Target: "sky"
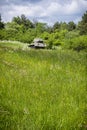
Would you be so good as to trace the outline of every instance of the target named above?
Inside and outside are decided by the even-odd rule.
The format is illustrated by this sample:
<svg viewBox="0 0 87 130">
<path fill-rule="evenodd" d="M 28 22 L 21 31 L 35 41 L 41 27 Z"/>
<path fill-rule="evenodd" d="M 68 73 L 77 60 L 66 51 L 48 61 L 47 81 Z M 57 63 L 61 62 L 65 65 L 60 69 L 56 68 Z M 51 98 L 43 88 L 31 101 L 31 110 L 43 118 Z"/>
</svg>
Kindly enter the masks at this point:
<svg viewBox="0 0 87 130">
<path fill-rule="evenodd" d="M 41 22 L 48 23 L 50 25 L 51 25 L 58 21 L 61 22 L 61 21 L 64 22 L 64 21 L 67 22 L 74 21 L 76 23 L 81 20 L 83 14 L 86 12 L 87 8 L 87 0 L 0 0 L 0 12 L 2 17 L 2 21 L 6 22 L 11 21 L 14 16 L 21 16 L 21 14 L 23 14 L 29 19 L 33 21 L 34 20 Z"/>
</svg>

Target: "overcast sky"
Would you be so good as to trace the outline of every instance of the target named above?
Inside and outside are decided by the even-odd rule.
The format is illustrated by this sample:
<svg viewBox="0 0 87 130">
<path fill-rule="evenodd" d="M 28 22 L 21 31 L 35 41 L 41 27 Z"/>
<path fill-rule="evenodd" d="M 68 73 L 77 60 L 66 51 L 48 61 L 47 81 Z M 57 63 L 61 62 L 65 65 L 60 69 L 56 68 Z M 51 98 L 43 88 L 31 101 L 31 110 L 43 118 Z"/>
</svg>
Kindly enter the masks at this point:
<svg viewBox="0 0 87 130">
<path fill-rule="evenodd" d="M 57 21 L 66 21 L 64 22 L 74 21 L 76 23 L 81 20 L 82 15 L 84 14 L 87 9 L 87 0 L 0 0 L 0 12 L 2 16 L 2 19 L 4 22 L 11 21 L 14 16 L 20 16 L 21 14 L 25 14 L 25 16 L 31 20 L 33 20 L 33 19 L 41 22 L 45 22 L 49 24 L 52 24 Z"/>
</svg>

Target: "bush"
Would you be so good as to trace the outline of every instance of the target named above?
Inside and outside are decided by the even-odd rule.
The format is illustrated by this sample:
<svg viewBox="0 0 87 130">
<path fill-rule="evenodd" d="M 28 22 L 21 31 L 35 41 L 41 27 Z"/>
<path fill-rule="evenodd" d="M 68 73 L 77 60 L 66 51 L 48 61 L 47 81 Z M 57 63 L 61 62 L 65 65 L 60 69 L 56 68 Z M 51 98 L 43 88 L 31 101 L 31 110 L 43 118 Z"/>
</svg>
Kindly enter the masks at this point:
<svg viewBox="0 0 87 130">
<path fill-rule="evenodd" d="M 48 40 L 50 35 L 48 32 L 44 32 L 41 36 L 44 40 Z"/>
<path fill-rule="evenodd" d="M 79 31 L 73 30 L 75 31 L 70 31 L 66 33 L 65 38 L 68 39 L 74 38 L 79 36 Z"/>
<path fill-rule="evenodd" d="M 73 38 L 69 40 L 66 40 L 67 43 L 65 43 L 65 48 L 71 49 L 75 50 L 79 52 L 79 51 L 83 50 L 87 51 L 87 36 L 85 34 L 84 36 L 80 36 L 76 38 Z"/>
<path fill-rule="evenodd" d="M 52 49 L 53 45 L 53 40 L 51 39 L 50 38 L 47 42 L 47 49 Z"/>
<path fill-rule="evenodd" d="M 34 37 L 30 35 L 26 34 L 22 34 L 18 36 L 18 41 L 20 41 L 24 43 L 31 43 L 33 41 Z"/>
<path fill-rule="evenodd" d="M 54 43 L 55 46 L 59 46 L 63 45 L 63 42 L 60 40 L 55 40 Z"/>
</svg>

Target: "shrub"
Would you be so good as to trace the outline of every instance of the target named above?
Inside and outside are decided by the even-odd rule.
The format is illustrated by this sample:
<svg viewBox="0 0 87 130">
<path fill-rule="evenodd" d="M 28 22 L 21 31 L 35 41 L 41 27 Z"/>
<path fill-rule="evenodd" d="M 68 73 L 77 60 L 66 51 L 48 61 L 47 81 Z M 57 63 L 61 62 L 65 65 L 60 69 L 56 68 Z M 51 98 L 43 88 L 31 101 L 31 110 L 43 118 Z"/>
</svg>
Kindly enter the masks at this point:
<svg viewBox="0 0 87 130">
<path fill-rule="evenodd" d="M 63 42 L 60 40 L 55 40 L 54 43 L 55 46 L 59 46 L 63 45 Z"/>
<path fill-rule="evenodd" d="M 53 45 L 53 40 L 51 39 L 50 38 L 47 42 L 47 49 L 52 49 Z"/>
<path fill-rule="evenodd" d="M 87 51 L 87 36 L 85 34 L 84 36 L 80 36 L 76 38 L 73 38 L 65 41 L 68 43 L 65 43 L 65 48 L 71 49 L 75 50 L 79 52 L 79 51 L 83 50 Z"/>
</svg>

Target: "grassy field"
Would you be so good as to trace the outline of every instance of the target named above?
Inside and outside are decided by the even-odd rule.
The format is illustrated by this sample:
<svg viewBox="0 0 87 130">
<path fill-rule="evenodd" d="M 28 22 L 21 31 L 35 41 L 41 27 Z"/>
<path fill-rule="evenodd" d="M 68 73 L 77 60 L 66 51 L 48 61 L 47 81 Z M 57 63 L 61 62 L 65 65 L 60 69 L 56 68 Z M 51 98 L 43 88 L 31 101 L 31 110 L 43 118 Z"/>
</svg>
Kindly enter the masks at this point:
<svg viewBox="0 0 87 130">
<path fill-rule="evenodd" d="M 11 43 L 0 43 L 0 130 L 86 130 L 87 128 L 87 95 L 86 90 L 87 92 L 86 83 L 86 65 L 87 67 L 86 58 L 86 53 L 79 53 L 70 51 L 56 50 L 28 50 L 24 51 L 17 47 L 17 45 L 11 45 Z"/>
</svg>

